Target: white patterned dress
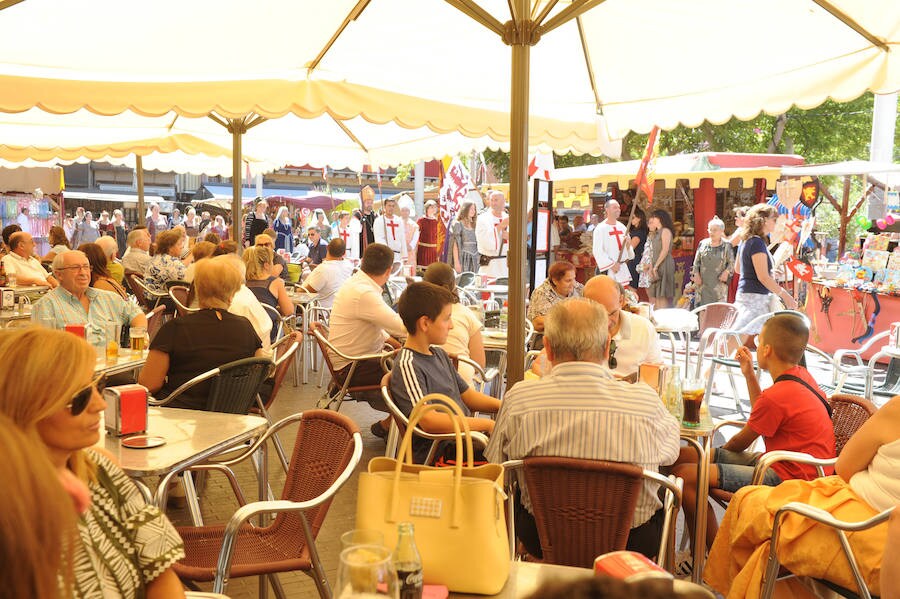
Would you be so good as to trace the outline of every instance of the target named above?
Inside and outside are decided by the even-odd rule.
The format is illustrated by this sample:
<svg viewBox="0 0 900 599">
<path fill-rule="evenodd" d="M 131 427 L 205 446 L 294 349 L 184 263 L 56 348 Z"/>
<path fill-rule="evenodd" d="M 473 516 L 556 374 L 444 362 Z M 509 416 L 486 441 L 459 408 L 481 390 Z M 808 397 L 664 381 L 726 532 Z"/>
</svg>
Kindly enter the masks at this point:
<svg viewBox="0 0 900 599">
<path fill-rule="evenodd" d="M 97 481 L 90 483 L 91 505 L 88 511 L 78 522 L 78 532 L 81 542 L 76 548 L 74 559 L 74 597 L 78 599 L 143 598 L 146 594 L 146 585 L 154 580 L 174 563 L 185 556 L 183 542 L 168 518 L 156 507 L 147 504 L 134 484 L 123 471 L 102 454 L 89 452 L 97 467 Z"/>
</svg>

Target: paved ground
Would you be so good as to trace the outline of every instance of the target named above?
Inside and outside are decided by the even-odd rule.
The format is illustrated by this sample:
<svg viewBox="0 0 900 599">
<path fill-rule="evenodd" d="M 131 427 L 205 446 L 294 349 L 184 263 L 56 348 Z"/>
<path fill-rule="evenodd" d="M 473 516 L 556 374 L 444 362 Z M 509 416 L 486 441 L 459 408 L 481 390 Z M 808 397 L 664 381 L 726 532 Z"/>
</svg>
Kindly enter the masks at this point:
<svg viewBox="0 0 900 599">
<path fill-rule="evenodd" d="M 341 534 L 353 528 L 355 517 L 357 485 L 358 476 L 354 476 L 338 494 L 330 509 L 318 538 L 317 544 L 329 578 L 333 582 L 336 576 Z M 224 479 L 214 475 L 207 485 L 201 500 L 203 515 L 207 524 L 224 523 L 237 507 L 230 489 Z M 287 380 L 271 412 L 276 419 L 314 407 L 321 391 L 316 385 L 319 376 L 310 376 L 315 380 L 295 388 Z M 364 447 L 360 468 L 364 468 L 370 458 L 384 452 L 384 442 L 369 433 L 369 425 L 383 415 L 363 403 L 345 402 L 340 411 L 355 420 L 361 429 Z M 716 388 L 730 396 L 714 395 L 710 402 L 711 413 L 716 417 L 730 417 L 736 415 L 734 399 L 730 397 L 731 389 L 727 376 L 721 374 L 716 377 Z M 289 597 L 304 598 L 318 596 L 312 580 L 302 573 L 280 574 L 280 579 Z M 226 590 L 233 599 L 256 597 L 258 592 L 257 578 L 233 579 Z M 276 495 L 280 492 L 283 475 L 274 454 L 270 460 L 270 476 Z M 242 486 L 250 499 L 256 487 L 252 471 L 247 467 L 238 472 Z M 185 510 L 170 510 L 169 515 L 177 525 L 190 524 Z M 746 389 L 739 371 L 735 377 L 738 390 L 744 401 L 744 409 L 749 411 Z M 830 371 L 822 370 L 820 365 L 812 364 L 811 369 L 819 380 L 830 380 Z M 281 435 L 289 455 L 294 443 L 290 432 Z M 767 374 L 763 374 L 763 387 L 771 384 Z M 680 518 L 678 527 L 680 540 L 683 524 Z M 667 344 L 663 344 L 665 356 L 668 360 Z M 202 590 L 211 590 L 211 585 L 202 585 Z M 679 362 L 683 363 L 683 357 L 679 355 Z"/>
</svg>

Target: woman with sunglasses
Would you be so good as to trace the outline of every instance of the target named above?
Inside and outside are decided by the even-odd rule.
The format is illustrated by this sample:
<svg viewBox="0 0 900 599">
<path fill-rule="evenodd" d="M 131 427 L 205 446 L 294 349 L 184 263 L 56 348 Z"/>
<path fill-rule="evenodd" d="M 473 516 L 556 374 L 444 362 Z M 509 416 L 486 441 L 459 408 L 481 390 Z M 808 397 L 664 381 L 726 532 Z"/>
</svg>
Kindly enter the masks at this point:
<svg viewBox="0 0 900 599">
<path fill-rule="evenodd" d="M 158 508 L 147 504 L 132 481 L 101 451 L 94 449 L 100 438 L 101 414 L 106 405 L 100 393 L 105 381 L 95 378 L 96 352 L 91 346 L 74 335 L 42 328 L 30 328 L 0 333 L 0 411 L 26 433 L 42 439 L 54 467 L 68 470 L 87 485 L 90 492 L 90 506 L 77 523 L 80 545 L 73 553 L 72 595 L 81 598 L 184 597 L 183 589 L 170 565 L 185 556 L 182 541 L 170 522 Z M 54 384 L 47 384 L 47 364 L 53 364 Z"/>
</svg>

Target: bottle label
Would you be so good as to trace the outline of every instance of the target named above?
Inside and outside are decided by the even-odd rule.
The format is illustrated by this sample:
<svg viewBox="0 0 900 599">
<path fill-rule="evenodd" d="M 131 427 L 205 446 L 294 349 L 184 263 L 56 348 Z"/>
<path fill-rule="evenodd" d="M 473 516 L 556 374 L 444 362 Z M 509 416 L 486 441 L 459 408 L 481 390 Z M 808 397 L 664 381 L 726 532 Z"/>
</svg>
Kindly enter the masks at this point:
<svg viewBox="0 0 900 599">
<path fill-rule="evenodd" d="M 421 568 L 413 570 L 408 570 L 397 568 L 398 580 L 400 584 L 400 599 L 421 599 L 423 588 L 423 576 Z"/>
</svg>

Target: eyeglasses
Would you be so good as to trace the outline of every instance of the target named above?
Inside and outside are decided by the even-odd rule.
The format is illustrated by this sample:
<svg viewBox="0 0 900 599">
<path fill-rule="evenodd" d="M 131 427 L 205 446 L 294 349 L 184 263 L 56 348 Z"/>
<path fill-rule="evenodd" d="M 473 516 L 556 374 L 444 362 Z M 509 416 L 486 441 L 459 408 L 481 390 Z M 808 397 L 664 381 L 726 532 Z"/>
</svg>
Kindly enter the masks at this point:
<svg viewBox="0 0 900 599">
<path fill-rule="evenodd" d="M 89 264 L 84 264 L 80 265 L 76 265 L 64 267 L 55 269 L 60 271 L 67 270 L 75 270 L 88 272 L 92 269 Z"/>
<path fill-rule="evenodd" d="M 82 413 L 87 408 L 95 388 L 101 395 L 107 383 L 107 378 L 105 374 L 102 374 L 97 377 L 86 387 L 77 392 L 72 398 L 70 403 L 65 406 L 70 412 L 72 416 L 76 416 Z"/>
<path fill-rule="evenodd" d="M 610 340 L 609 353 L 608 362 L 609 368 L 613 370 L 617 368 L 617 360 L 615 357 L 615 353 L 617 349 L 615 340 Z"/>
</svg>

